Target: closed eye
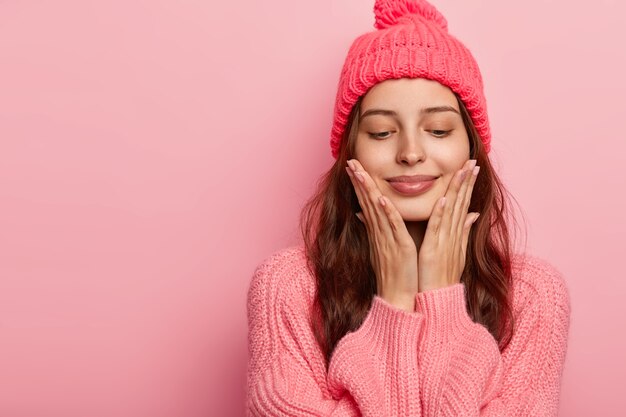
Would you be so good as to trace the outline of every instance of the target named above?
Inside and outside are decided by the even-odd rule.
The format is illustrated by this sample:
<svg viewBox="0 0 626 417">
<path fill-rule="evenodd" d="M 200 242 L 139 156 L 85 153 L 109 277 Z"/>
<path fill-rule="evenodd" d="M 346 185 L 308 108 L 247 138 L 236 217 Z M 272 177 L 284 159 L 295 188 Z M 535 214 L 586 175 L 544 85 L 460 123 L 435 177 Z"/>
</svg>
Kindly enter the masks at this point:
<svg viewBox="0 0 626 417">
<path fill-rule="evenodd" d="M 387 131 L 383 131 L 385 132 L 368 132 L 368 134 L 371 138 L 378 139 L 385 139 L 390 137 L 386 135 L 393 133 L 394 132 Z M 431 131 L 436 137 L 440 137 L 440 138 L 448 136 L 452 130 L 431 130 Z"/>
<path fill-rule="evenodd" d="M 386 131 L 384 132 L 368 132 L 368 134 L 371 138 L 378 139 L 385 139 L 389 137 L 384 135 L 392 133 L 393 132 Z"/>
<path fill-rule="evenodd" d="M 433 134 L 438 137 L 444 137 L 448 135 L 451 131 L 452 130 L 432 130 Z"/>
</svg>

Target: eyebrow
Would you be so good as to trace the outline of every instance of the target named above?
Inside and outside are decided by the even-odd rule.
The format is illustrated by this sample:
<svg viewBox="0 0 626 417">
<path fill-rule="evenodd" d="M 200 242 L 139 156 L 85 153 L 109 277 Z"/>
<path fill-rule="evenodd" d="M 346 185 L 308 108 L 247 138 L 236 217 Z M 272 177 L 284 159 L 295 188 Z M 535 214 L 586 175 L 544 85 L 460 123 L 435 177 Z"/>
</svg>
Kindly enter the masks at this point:
<svg viewBox="0 0 626 417">
<path fill-rule="evenodd" d="M 424 108 L 420 110 L 420 114 L 430 114 L 450 111 L 460 115 L 459 111 L 457 111 L 454 107 L 447 105 L 437 106 L 432 107 Z M 363 120 L 367 116 L 378 114 L 388 116 L 398 116 L 397 112 L 392 110 L 382 109 L 371 109 L 364 112 L 359 118 L 359 122 Z"/>
</svg>

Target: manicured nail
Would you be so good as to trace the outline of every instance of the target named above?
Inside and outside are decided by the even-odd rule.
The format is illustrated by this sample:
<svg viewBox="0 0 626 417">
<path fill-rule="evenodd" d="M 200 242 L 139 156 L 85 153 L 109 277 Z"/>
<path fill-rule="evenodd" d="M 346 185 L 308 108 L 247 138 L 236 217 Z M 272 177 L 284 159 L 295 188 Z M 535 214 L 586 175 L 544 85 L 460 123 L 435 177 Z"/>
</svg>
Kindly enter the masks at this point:
<svg viewBox="0 0 626 417">
<path fill-rule="evenodd" d="M 380 203 L 382 206 L 386 206 L 386 204 L 385 200 L 383 196 L 380 196 L 379 199 Z"/>
<path fill-rule="evenodd" d="M 477 220 L 480 215 L 480 213 L 477 213 L 474 218 L 472 222 L 473 223 Z"/>
<path fill-rule="evenodd" d="M 364 183 L 364 177 L 362 176 L 360 172 L 355 172 L 354 174 L 358 180 L 362 183 Z"/>
<path fill-rule="evenodd" d="M 471 169 L 476 165 L 477 161 L 478 160 L 470 160 L 469 168 Z"/>
<path fill-rule="evenodd" d="M 480 166 L 476 166 L 476 168 L 475 166 L 472 172 L 474 176 L 475 174 L 475 177 L 478 173 L 480 169 Z"/>
<path fill-rule="evenodd" d="M 354 162 L 351 160 L 349 160 L 347 161 L 348 165 L 352 171 L 355 171 L 356 170 Z"/>
</svg>

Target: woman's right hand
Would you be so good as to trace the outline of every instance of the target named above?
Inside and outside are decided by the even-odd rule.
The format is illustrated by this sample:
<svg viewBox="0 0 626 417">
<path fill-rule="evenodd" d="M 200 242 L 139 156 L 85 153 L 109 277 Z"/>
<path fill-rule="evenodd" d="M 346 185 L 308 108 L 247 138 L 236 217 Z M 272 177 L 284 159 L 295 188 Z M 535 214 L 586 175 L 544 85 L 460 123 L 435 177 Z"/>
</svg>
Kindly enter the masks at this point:
<svg viewBox="0 0 626 417">
<path fill-rule="evenodd" d="M 377 281 L 377 292 L 379 296 L 389 303 L 399 308 L 412 312 L 415 308 L 415 297 L 418 291 L 418 256 L 415 244 L 407 229 L 403 219 L 398 211 L 388 198 L 384 197 L 373 180 L 356 159 L 348 160 L 347 171 L 355 190 L 358 199 L 363 212 L 357 214 L 367 229 L 370 251 L 370 257 Z"/>
</svg>

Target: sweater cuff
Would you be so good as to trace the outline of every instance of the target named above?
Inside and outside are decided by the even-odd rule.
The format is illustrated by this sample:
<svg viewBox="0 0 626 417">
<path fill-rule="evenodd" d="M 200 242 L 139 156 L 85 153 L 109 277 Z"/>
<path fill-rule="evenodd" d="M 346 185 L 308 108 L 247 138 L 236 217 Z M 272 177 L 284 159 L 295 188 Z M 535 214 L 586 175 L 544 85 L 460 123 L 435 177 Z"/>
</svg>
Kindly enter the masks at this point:
<svg viewBox="0 0 626 417">
<path fill-rule="evenodd" d="M 328 372 L 331 383 L 330 387 L 335 393 L 343 388 L 351 392 L 359 402 L 364 400 L 371 401 L 373 393 L 379 394 L 391 390 L 412 395 L 418 399 L 419 389 L 416 376 L 418 371 L 418 344 L 424 316 L 417 312 L 411 312 L 395 307 L 377 295 L 375 295 L 370 309 L 362 324 L 356 331 L 347 333 L 338 343 L 331 357 Z"/>
<path fill-rule="evenodd" d="M 423 313 L 407 311 L 393 305 L 389 303 L 383 298 L 376 294 L 372 301 L 372 305 L 363 323 L 358 332 L 362 333 L 365 338 L 371 340 L 371 337 L 381 337 L 383 340 L 383 345 L 388 346 L 388 343 L 395 342 L 396 349 L 403 347 L 397 343 L 416 341 L 419 337 L 419 329 L 424 317 Z"/>
<path fill-rule="evenodd" d="M 412 352 L 416 352 L 415 348 L 419 337 L 420 326 L 424 319 L 424 314 L 417 312 L 410 312 L 399 308 L 389 303 L 379 296 L 375 295 L 370 309 L 361 326 L 355 331 L 344 336 L 337 345 L 337 349 L 344 343 L 364 344 L 360 346 L 384 356 L 384 353 L 394 352 L 398 353 L 407 349 L 413 349 Z"/>
<path fill-rule="evenodd" d="M 475 325 L 468 313 L 466 307 L 465 286 L 462 282 L 442 288 L 421 292 L 416 294 L 416 312 L 423 313 L 430 325 L 437 329 L 463 332 Z"/>
</svg>

